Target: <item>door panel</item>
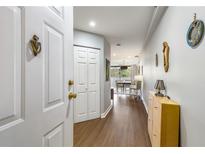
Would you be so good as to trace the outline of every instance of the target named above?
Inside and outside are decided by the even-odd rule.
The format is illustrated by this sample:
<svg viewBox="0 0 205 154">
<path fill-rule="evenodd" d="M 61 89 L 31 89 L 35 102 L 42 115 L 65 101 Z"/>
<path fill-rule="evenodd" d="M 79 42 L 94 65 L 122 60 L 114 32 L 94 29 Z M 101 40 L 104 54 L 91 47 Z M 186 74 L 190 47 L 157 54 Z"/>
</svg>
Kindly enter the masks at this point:
<svg viewBox="0 0 205 154">
<path fill-rule="evenodd" d="M 63 43 L 64 39 L 62 33 L 59 32 L 50 26 L 46 25 L 45 28 L 44 33 L 45 31 L 45 39 L 44 37 L 45 45 L 45 61 L 46 61 L 45 65 L 46 69 L 45 70 L 46 76 L 45 80 L 46 92 L 45 91 L 46 96 L 45 107 L 48 107 L 55 104 L 63 102 L 63 89 L 64 85 L 63 80 L 63 66 L 64 62 L 63 55 L 64 52 L 63 47 Z"/>
<path fill-rule="evenodd" d="M 18 119 L 21 118 L 21 108 L 22 104 L 21 89 L 22 88 L 21 83 L 21 38 L 21 24 L 21 12 L 20 8 L 8 7 L 2 7 L 0 10 L 0 19 L 1 23 L 0 34 L 0 42 L 1 40 L 0 51 L 1 54 L 0 59 L 0 72 L 1 76 L 0 85 L 0 96 L 1 100 L 0 107 L 0 128 L 2 128 L 9 123 Z"/>
<path fill-rule="evenodd" d="M 62 147 L 63 145 L 64 140 L 63 142 L 64 131 L 63 124 L 61 124 L 55 128 L 50 132 L 44 136 L 44 146 L 51 147 Z"/>
<path fill-rule="evenodd" d="M 64 17 L 64 8 L 62 7 L 52 6 L 48 7 L 58 16 L 63 19 Z"/>
<path fill-rule="evenodd" d="M 97 69 L 96 71 L 97 67 L 96 69 L 96 63 L 89 63 L 88 68 L 88 70 L 90 70 L 88 75 L 90 75 L 88 77 L 89 81 L 87 81 L 91 84 L 96 84 L 96 73 Z"/>
<path fill-rule="evenodd" d="M 79 47 L 75 47 L 75 56 L 74 58 L 75 62 L 74 66 L 75 82 L 76 82 L 75 89 L 75 93 L 76 91 L 78 96 L 75 102 L 74 109 L 74 120 L 75 122 L 79 122 L 83 121 L 87 119 L 87 78 L 88 74 L 87 69 L 87 50 L 84 50 Z"/>
<path fill-rule="evenodd" d="M 87 94 L 85 92 L 81 93 L 79 91 L 78 96 L 75 103 L 76 103 L 75 108 L 75 121 L 79 121 L 77 122 L 83 121 L 87 119 Z"/>
<path fill-rule="evenodd" d="M 89 49 L 88 54 L 88 89 L 88 119 L 92 119 L 100 117 L 100 104 L 99 85 L 99 51 L 95 49 Z"/>
<path fill-rule="evenodd" d="M 96 106 L 97 108 L 96 103 L 97 105 L 96 100 L 97 100 L 96 97 L 96 92 L 95 91 L 93 92 L 89 92 L 88 95 L 88 100 L 89 112 L 88 110 L 89 115 L 94 114 L 96 114 L 97 110 L 96 112 Z"/>
<path fill-rule="evenodd" d="M 99 86 L 100 82 L 99 81 L 99 51 L 95 49 L 93 49 L 82 47 L 74 47 L 75 57 L 75 62 L 74 71 L 76 84 L 75 87 L 75 92 L 76 92 L 78 96 L 75 102 L 74 109 L 75 114 L 74 115 L 75 122 L 79 122 L 83 121 L 100 117 L 100 105 Z"/>
<path fill-rule="evenodd" d="M 0 82 L 0 96 L 1 100 L 0 107 L 0 146 L 7 146 L 11 145 L 15 146 L 19 144 L 16 142 L 18 137 L 20 141 L 26 140 L 22 134 L 22 130 L 18 128 L 24 128 L 26 123 L 24 119 L 25 112 L 24 111 L 25 106 L 24 105 L 24 76 L 23 78 L 24 70 L 23 68 L 25 64 L 21 62 L 25 59 L 21 56 L 23 55 L 22 41 L 23 35 L 22 26 L 22 16 L 23 12 L 20 8 L 16 7 L 0 7 L 0 19 L 1 23 L 0 34 L 0 43 L 1 41 L 0 50 L 0 75 L 1 73 Z M 18 132 L 18 134 L 16 134 L 16 138 L 13 138 L 13 133 Z"/>
<path fill-rule="evenodd" d="M 87 78 L 87 64 L 86 63 L 81 61 L 81 63 L 79 60 L 78 65 L 79 70 L 75 70 L 78 71 L 78 82 L 79 86 L 86 86 Z"/>
</svg>

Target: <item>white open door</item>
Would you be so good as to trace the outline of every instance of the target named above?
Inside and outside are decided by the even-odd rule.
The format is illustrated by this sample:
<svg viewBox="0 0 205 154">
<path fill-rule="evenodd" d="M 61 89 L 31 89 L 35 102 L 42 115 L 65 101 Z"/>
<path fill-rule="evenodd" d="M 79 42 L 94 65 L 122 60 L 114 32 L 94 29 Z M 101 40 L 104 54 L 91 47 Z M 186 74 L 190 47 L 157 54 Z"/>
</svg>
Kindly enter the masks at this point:
<svg viewBox="0 0 205 154">
<path fill-rule="evenodd" d="M 0 19 L 1 23 L 0 34 L 0 72 L 1 76 L 0 83 L 0 96 L 1 100 L 0 107 L 0 146 L 72 146 L 73 142 L 73 103 L 69 101 L 67 95 L 73 88 L 68 86 L 68 80 L 73 78 L 73 40 L 73 12 L 72 8 L 62 7 L 27 7 L 23 8 L 15 7 L 0 7 Z M 39 37 L 39 41 L 41 44 L 41 52 L 35 56 L 32 52 L 30 41 L 34 34 Z"/>
<path fill-rule="evenodd" d="M 75 82 L 76 82 L 74 91 L 76 92 L 78 96 L 74 104 L 74 122 L 81 122 L 87 120 L 95 119 L 100 117 L 100 86 L 99 75 L 100 71 L 99 62 L 99 51 L 98 49 L 94 49 L 82 47 L 75 46 L 74 49 L 74 76 Z"/>
</svg>

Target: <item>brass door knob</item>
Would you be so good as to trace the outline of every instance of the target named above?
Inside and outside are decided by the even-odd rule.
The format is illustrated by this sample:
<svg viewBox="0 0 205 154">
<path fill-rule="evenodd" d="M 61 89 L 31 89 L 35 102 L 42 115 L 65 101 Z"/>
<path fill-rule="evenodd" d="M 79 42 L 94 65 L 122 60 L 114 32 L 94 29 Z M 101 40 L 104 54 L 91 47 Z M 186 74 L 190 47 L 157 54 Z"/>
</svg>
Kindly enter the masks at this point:
<svg viewBox="0 0 205 154">
<path fill-rule="evenodd" d="M 69 80 L 68 83 L 69 86 L 74 85 L 74 81 L 73 80 Z"/>
<path fill-rule="evenodd" d="M 72 92 L 71 91 L 68 95 L 68 99 L 70 100 L 71 99 L 75 99 L 77 96 L 78 95 Z"/>
</svg>

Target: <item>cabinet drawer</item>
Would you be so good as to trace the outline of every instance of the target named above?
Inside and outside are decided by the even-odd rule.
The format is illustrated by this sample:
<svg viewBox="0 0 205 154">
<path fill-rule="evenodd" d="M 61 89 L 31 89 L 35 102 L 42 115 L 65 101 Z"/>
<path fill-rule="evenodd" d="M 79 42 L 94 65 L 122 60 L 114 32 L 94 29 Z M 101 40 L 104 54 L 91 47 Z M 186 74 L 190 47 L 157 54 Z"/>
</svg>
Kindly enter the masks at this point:
<svg viewBox="0 0 205 154">
<path fill-rule="evenodd" d="M 158 134 L 153 133 L 152 138 L 152 146 L 155 147 L 160 147 L 160 135 Z"/>
<path fill-rule="evenodd" d="M 153 133 L 158 134 L 160 134 L 161 130 L 161 106 L 159 105 L 160 106 L 155 106 L 153 109 Z"/>
<path fill-rule="evenodd" d="M 153 108 L 159 108 L 160 106 L 160 104 L 157 98 L 155 98 L 154 100 L 153 98 L 153 103 L 152 104 Z"/>
<path fill-rule="evenodd" d="M 148 131 L 151 142 L 152 144 L 152 119 L 148 119 Z"/>
</svg>

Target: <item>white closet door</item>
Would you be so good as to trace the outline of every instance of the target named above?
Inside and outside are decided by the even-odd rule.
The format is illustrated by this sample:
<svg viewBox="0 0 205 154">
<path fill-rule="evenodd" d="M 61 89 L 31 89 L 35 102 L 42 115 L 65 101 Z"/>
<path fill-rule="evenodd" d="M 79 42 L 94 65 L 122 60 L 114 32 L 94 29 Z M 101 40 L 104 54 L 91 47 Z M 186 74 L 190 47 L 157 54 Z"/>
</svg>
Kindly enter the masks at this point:
<svg viewBox="0 0 205 154">
<path fill-rule="evenodd" d="M 100 117 L 100 97 L 99 84 L 100 86 L 99 77 L 99 50 L 82 47 L 74 47 L 74 51 L 75 57 L 74 56 L 75 64 L 74 69 L 75 89 L 75 93 L 77 93 L 77 99 L 75 100 L 74 107 L 74 120 L 76 123 Z"/>
</svg>

